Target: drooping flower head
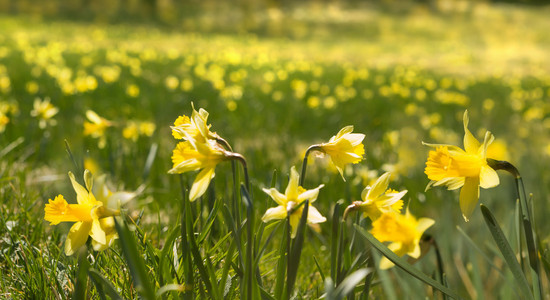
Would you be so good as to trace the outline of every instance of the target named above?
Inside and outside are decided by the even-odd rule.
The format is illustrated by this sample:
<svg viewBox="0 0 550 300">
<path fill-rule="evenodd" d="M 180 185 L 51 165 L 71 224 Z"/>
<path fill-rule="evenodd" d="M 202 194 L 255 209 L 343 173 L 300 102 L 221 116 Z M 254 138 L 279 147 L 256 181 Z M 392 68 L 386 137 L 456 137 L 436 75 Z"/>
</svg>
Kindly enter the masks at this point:
<svg viewBox="0 0 550 300">
<path fill-rule="evenodd" d="M 98 201 L 92 192 L 92 175 L 87 169 L 84 174 L 86 189 L 76 181 L 74 175 L 69 171 L 69 175 L 72 185 L 77 195 L 77 204 L 68 204 L 62 195 L 58 195 L 53 201 L 50 198 L 44 209 L 45 213 L 44 219 L 50 222 L 50 225 L 56 225 L 62 222 L 75 222 L 67 236 L 65 244 L 65 254 L 69 256 L 85 244 L 89 235 L 92 239 L 92 245 L 95 251 L 100 251 L 109 247 L 118 236 L 114 227 L 114 221 L 113 216 L 118 215 L 118 211 L 109 208 L 106 201 L 110 197 L 101 197 L 106 202 Z"/>
<path fill-rule="evenodd" d="M 493 135 L 487 131 L 482 145 L 468 129 L 469 118 L 466 110 L 463 117 L 465 135 L 464 138 L 464 150 L 456 146 L 451 145 L 431 144 L 424 144 L 436 148 L 430 152 L 426 165 L 425 172 L 431 181 L 427 187 L 445 185 L 450 190 L 461 188 L 459 201 L 464 220 L 468 220 L 475 208 L 479 199 L 479 187 L 487 188 L 496 187 L 499 183 L 499 178 L 495 170 L 490 167 L 487 163 L 487 149 L 494 139 Z"/>
<path fill-rule="evenodd" d="M 318 145 L 318 149 L 331 157 L 331 159 L 337 169 L 344 180 L 343 172 L 344 166 L 351 163 L 355 164 L 361 161 L 365 152 L 362 142 L 365 137 L 365 134 L 352 133 L 354 126 L 346 126 L 339 131 L 336 136 L 332 137 L 329 142 Z"/>
<path fill-rule="evenodd" d="M 284 194 L 281 193 L 274 188 L 267 189 L 263 189 L 279 206 L 268 209 L 262 218 L 263 223 L 271 220 L 280 219 L 284 219 L 288 216 L 290 218 L 289 222 L 292 229 L 292 238 L 295 237 L 297 229 L 303 210 L 303 202 L 309 199 L 309 205 L 307 219 L 307 224 L 315 224 L 325 222 L 326 218 L 322 216 L 316 208 L 311 205 L 317 198 L 319 191 L 324 185 L 321 185 L 314 189 L 306 190 L 303 187 L 299 186 L 299 175 L 294 166 L 291 170 L 289 182 Z"/>
<path fill-rule="evenodd" d="M 94 138 L 99 138 L 99 142 L 98 144 L 99 148 L 104 148 L 106 143 L 105 131 L 109 127 L 113 125 L 111 121 L 99 116 L 98 114 L 91 110 L 86 110 L 86 116 L 88 120 L 84 122 L 84 136 L 90 136 Z"/>
<path fill-rule="evenodd" d="M 30 114 L 32 117 L 36 117 L 39 121 L 39 127 L 42 129 L 46 128 L 48 125 L 52 126 L 56 125 L 56 121 L 53 118 L 58 112 L 60 110 L 51 103 L 49 97 L 43 100 L 36 98 L 33 104 L 33 110 L 31 110 Z"/>
<path fill-rule="evenodd" d="M 403 205 L 403 201 L 400 199 L 407 193 L 406 189 L 405 191 L 398 192 L 392 189 L 388 189 L 391 173 L 386 172 L 376 180 L 376 182 L 371 186 L 367 186 L 362 192 L 361 197 L 363 201 L 357 201 L 351 204 L 364 213 L 364 215 L 374 221 L 380 217 L 384 213 L 395 212 L 399 213 Z"/>
<path fill-rule="evenodd" d="M 228 158 L 227 152 L 222 149 L 214 140 L 206 140 L 204 143 L 188 140 L 179 143 L 173 151 L 172 160 L 174 167 L 167 172 L 171 174 L 178 174 L 203 169 L 197 176 L 192 186 L 189 196 L 189 201 L 194 201 L 205 193 L 209 185 L 210 181 L 214 178 L 216 165 Z"/>
<path fill-rule="evenodd" d="M 424 218 L 417 219 L 407 210 L 406 214 L 400 214 L 395 212 L 383 213 L 378 219 L 372 223 L 373 228 L 370 231 L 373 236 L 381 242 L 391 242 L 387 247 L 400 257 L 406 254 L 414 258 L 419 258 L 421 251 L 419 244 L 421 238 L 424 232 L 436 222 L 432 219 Z M 387 269 L 393 266 L 393 263 L 384 257 L 380 263 L 380 269 Z"/>
</svg>

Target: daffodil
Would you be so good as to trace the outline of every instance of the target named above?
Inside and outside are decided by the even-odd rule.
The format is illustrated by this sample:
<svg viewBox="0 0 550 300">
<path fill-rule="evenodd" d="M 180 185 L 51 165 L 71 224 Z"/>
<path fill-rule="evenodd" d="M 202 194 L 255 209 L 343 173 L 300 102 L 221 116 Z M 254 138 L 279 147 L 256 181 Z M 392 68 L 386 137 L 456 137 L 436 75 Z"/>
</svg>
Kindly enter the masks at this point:
<svg viewBox="0 0 550 300">
<path fill-rule="evenodd" d="M 211 125 L 207 125 L 207 120 L 209 113 L 205 110 L 201 108 L 197 112 L 194 108 L 190 119 L 188 116 L 183 115 L 177 118 L 172 127 L 172 134 L 176 139 L 193 140 L 200 142 L 204 142 L 208 139 L 215 139 L 219 136 L 215 133 L 210 131 Z"/>
<path fill-rule="evenodd" d="M 399 213 L 403 205 L 403 201 L 400 199 L 407 193 L 406 189 L 405 191 L 398 192 L 392 189 L 388 189 L 391 173 L 386 172 L 376 180 L 372 186 L 368 186 L 362 191 L 361 195 L 362 201 L 354 201 L 346 210 L 345 216 L 348 210 L 358 210 L 362 211 L 365 217 L 369 217 L 373 221 L 379 218 L 382 214 L 386 213 L 395 212 Z"/>
<path fill-rule="evenodd" d="M 344 166 L 351 163 L 355 164 L 361 161 L 365 152 L 362 142 L 365 137 L 365 134 L 352 133 L 354 126 L 346 126 L 339 131 L 336 136 L 333 136 L 328 142 L 313 146 L 315 150 L 318 150 L 330 156 L 333 163 L 344 180 L 345 180 L 343 173 Z"/>
<path fill-rule="evenodd" d="M 284 194 L 281 193 L 274 188 L 267 189 L 263 189 L 279 206 L 268 209 L 262 218 L 262 221 L 267 222 L 271 220 L 290 218 L 289 222 L 292 229 L 292 237 L 295 237 L 297 229 L 303 210 L 302 202 L 309 200 L 309 204 L 307 219 L 307 224 L 315 224 L 325 222 L 326 218 L 322 216 L 316 208 L 311 205 L 317 198 L 319 191 L 324 185 L 321 185 L 314 189 L 306 190 L 303 187 L 299 186 L 299 175 L 293 166 L 291 170 L 289 182 Z"/>
<path fill-rule="evenodd" d="M 391 242 L 387 247 L 399 256 L 407 255 L 414 258 L 418 258 L 421 254 L 421 250 L 419 244 L 421 238 L 425 230 L 432 226 L 436 221 L 428 218 L 421 218 L 417 220 L 408 210 L 405 215 L 393 212 L 382 214 L 377 220 L 373 222 L 371 232 L 375 238 L 382 242 Z M 384 257 L 381 261 L 379 267 L 382 269 L 387 269 L 393 266 L 393 263 Z"/>
<path fill-rule="evenodd" d="M 33 110 L 31 110 L 30 114 L 32 117 L 36 117 L 39 121 L 39 127 L 42 129 L 46 128 L 48 125 L 52 126 L 56 125 L 56 120 L 52 119 L 58 112 L 60 110 L 51 103 L 49 97 L 43 100 L 36 98 L 33 104 Z"/>
<path fill-rule="evenodd" d="M 91 110 L 86 110 L 86 116 L 88 120 L 84 122 L 84 136 L 90 136 L 94 138 L 99 138 L 99 145 L 98 143 L 99 148 L 104 148 L 106 143 L 105 130 L 109 127 L 113 125 L 111 121 L 99 116 L 98 114 Z"/>
<path fill-rule="evenodd" d="M 86 169 L 84 176 L 86 189 L 76 181 L 74 176 L 70 171 L 69 175 L 72 185 L 77 195 L 77 204 L 68 204 L 63 195 L 59 195 L 45 205 L 45 220 L 50 222 L 50 225 L 56 225 L 62 222 L 75 222 L 68 234 L 65 244 L 65 255 L 71 255 L 82 246 L 86 243 L 89 235 L 92 239 L 92 245 L 95 251 L 100 251 L 109 247 L 118 236 L 114 227 L 114 221 L 113 216 L 118 214 L 117 210 L 110 209 L 107 205 L 107 200 L 112 198 L 103 196 L 98 201 L 92 192 L 92 177 L 90 172 Z"/>
<path fill-rule="evenodd" d="M 208 187 L 210 182 L 215 175 L 215 166 L 230 156 L 213 140 L 207 140 L 203 143 L 188 140 L 179 143 L 173 151 L 172 159 L 173 167 L 168 173 L 173 174 L 179 174 L 202 169 L 197 176 L 192 185 L 189 196 L 189 200 L 193 201 L 203 195 Z"/>
<path fill-rule="evenodd" d="M 482 144 L 475 138 L 468 128 L 469 118 L 466 110 L 463 117 L 465 135 L 464 138 L 464 150 L 456 146 L 451 145 L 425 144 L 436 149 L 429 152 L 429 156 L 426 164 L 425 172 L 431 181 L 427 187 L 446 185 L 449 190 L 461 188 L 459 202 L 464 219 L 467 221 L 473 212 L 479 199 L 479 190 L 480 186 L 485 189 L 497 186 L 499 183 L 499 178 L 495 170 L 490 167 L 487 163 L 487 149 L 494 139 L 494 137 L 490 132 L 486 132 L 484 140 Z"/>
</svg>

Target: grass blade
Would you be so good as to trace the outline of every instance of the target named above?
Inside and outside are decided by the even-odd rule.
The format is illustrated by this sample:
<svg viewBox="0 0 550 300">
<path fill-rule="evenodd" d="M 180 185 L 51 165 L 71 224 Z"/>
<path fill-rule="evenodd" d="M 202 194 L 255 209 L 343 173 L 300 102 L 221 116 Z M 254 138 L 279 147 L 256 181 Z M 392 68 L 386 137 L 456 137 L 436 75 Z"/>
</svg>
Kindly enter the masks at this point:
<svg viewBox="0 0 550 300">
<path fill-rule="evenodd" d="M 450 289 L 444 286 L 421 272 L 409 264 L 402 258 L 398 256 L 389 249 L 368 232 L 358 225 L 354 224 L 355 229 L 359 232 L 360 236 L 364 238 L 375 248 L 385 256 L 397 266 L 401 268 L 406 272 L 418 279 L 444 293 L 450 297 L 456 299 L 462 299 L 457 293 Z"/>
<path fill-rule="evenodd" d="M 108 295 L 111 299 L 116 300 L 121 300 L 123 299 L 118 293 L 112 284 L 106 279 L 96 270 L 92 268 L 88 270 L 88 274 L 92 281 L 96 287 L 96 288 L 104 300 L 105 295 Z"/>
<path fill-rule="evenodd" d="M 148 274 L 145 263 L 138 249 L 137 243 L 132 233 L 128 228 L 125 222 L 115 218 L 115 224 L 124 257 L 128 266 L 136 289 L 144 300 L 155 299 L 155 293 Z"/>
<path fill-rule="evenodd" d="M 300 260 L 302 250 L 305 233 L 305 229 L 309 208 L 309 200 L 306 200 L 304 204 L 302 215 L 298 226 L 297 233 L 289 253 L 288 261 L 287 274 L 287 278 L 286 299 L 289 299 L 292 294 L 296 279 Z"/>
<path fill-rule="evenodd" d="M 73 292 L 73 299 L 86 299 L 87 285 L 87 272 L 90 266 L 90 265 L 86 257 L 87 255 L 87 251 L 82 249 L 79 251 L 78 262 L 78 267 L 75 288 Z"/>
<path fill-rule="evenodd" d="M 334 291 L 335 295 L 335 299 L 340 300 L 347 296 L 351 292 L 354 290 L 355 286 L 365 278 L 373 270 L 364 268 L 365 269 L 360 269 L 351 274 L 345 278 L 342 282 Z"/>
<path fill-rule="evenodd" d="M 519 286 L 521 290 L 523 295 L 529 299 L 533 299 L 533 295 L 529 287 L 529 284 L 520 266 L 512 249 L 505 236 L 493 215 L 487 207 L 483 205 L 480 205 L 483 216 L 486 223 L 492 235 L 504 258 Z"/>
</svg>

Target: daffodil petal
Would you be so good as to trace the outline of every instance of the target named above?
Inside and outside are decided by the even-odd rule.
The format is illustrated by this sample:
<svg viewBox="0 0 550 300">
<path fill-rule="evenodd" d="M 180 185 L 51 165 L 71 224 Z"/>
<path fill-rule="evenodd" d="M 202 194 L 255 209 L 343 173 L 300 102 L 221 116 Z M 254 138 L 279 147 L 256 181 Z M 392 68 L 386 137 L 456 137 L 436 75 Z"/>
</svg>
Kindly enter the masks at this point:
<svg viewBox="0 0 550 300">
<path fill-rule="evenodd" d="M 320 214 L 320 212 L 314 207 L 310 205 L 308 209 L 307 223 L 312 224 L 321 223 L 326 221 L 326 218 Z"/>
<path fill-rule="evenodd" d="M 215 175 L 215 167 L 208 167 L 200 171 L 192 185 L 189 197 L 190 201 L 194 201 L 205 193 L 212 179 Z"/>
<path fill-rule="evenodd" d="M 489 131 L 487 131 L 485 135 L 483 144 L 480 146 L 478 151 L 483 158 L 486 158 L 487 154 L 487 150 L 489 146 L 494 140 L 495 139 L 493 134 Z"/>
<path fill-rule="evenodd" d="M 469 118 L 467 109 L 464 113 L 463 117 L 464 129 L 465 133 L 464 138 L 464 148 L 467 153 L 477 153 L 478 150 L 480 146 L 479 142 L 468 129 Z"/>
<path fill-rule="evenodd" d="M 314 189 L 308 190 L 298 195 L 297 200 L 298 203 L 300 203 L 306 200 L 310 200 L 309 202 L 311 203 L 315 201 L 317 199 L 319 192 L 319 190 L 324 186 L 322 183 L 321 185 Z"/>
<path fill-rule="evenodd" d="M 353 125 L 349 125 L 344 127 L 337 133 L 336 138 L 342 137 L 344 135 L 353 132 L 354 127 Z"/>
<path fill-rule="evenodd" d="M 299 191 L 298 193 L 299 179 L 299 175 L 294 166 L 291 169 L 290 177 L 288 185 L 285 191 L 285 196 L 286 194 L 287 199 L 295 199 L 298 197 Z"/>
<path fill-rule="evenodd" d="M 480 186 L 485 189 L 494 187 L 498 185 L 500 183 L 498 175 L 496 171 L 490 167 L 486 165 L 485 165 L 481 167 L 480 174 Z"/>
<path fill-rule="evenodd" d="M 413 258 L 419 258 L 421 254 L 421 249 L 418 243 L 415 243 L 414 248 L 412 251 L 407 253 L 407 255 Z"/>
<path fill-rule="evenodd" d="M 78 204 L 88 204 L 90 203 L 89 194 L 87 190 L 81 185 L 77 182 L 73 173 L 72 172 L 68 172 L 72 185 L 77 194 L 77 200 Z"/>
<path fill-rule="evenodd" d="M 270 220 L 285 219 L 287 216 L 287 211 L 285 206 L 276 206 L 278 207 L 269 208 L 262 217 L 262 221 L 265 222 L 272 221 Z"/>
<path fill-rule="evenodd" d="M 113 244 L 114 240 L 118 238 L 118 235 L 115 233 L 107 235 L 106 236 L 106 242 L 103 244 L 100 243 L 95 240 L 92 239 L 92 246 L 95 251 L 103 251 L 110 247 Z"/>
<path fill-rule="evenodd" d="M 105 244 L 106 242 L 106 236 L 105 232 L 101 226 L 100 221 L 96 219 L 92 221 L 92 225 L 90 233 L 91 238 L 101 244 Z"/>
<path fill-rule="evenodd" d="M 394 266 L 394 263 L 392 262 L 384 256 L 383 256 L 380 261 L 379 263 L 379 267 L 381 270 L 385 270 L 390 268 Z M 401 243 L 392 243 L 388 245 L 388 247 L 391 251 L 395 253 L 399 256 L 402 256 L 396 253 L 400 248 L 402 248 Z"/>
<path fill-rule="evenodd" d="M 352 146 L 356 146 L 360 144 L 364 139 L 365 138 L 365 134 L 356 133 L 352 133 L 348 135 L 347 138 L 352 145 Z"/>
<path fill-rule="evenodd" d="M 479 177 L 469 177 L 465 179 L 464 185 L 462 188 L 460 194 L 460 198 L 459 200 L 462 213 L 464 218 L 467 223 L 469 218 L 473 212 L 478 202 L 479 198 L 479 185 L 480 181 Z"/>
<path fill-rule="evenodd" d="M 425 231 L 435 223 L 436 222 L 432 219 L 428 218 L 420 218 L 416 227 L 416 228 L 418 232 L 422 233 Z"/>
<path fill-rule="evenodd" d="M 301 216 L 302 211 L 303 213 L 303 209 L 299 209 L 290 215 L 290 219 L 291 233 L 291 238 L 295 238 L 297 231 L 299 223 Z"/>
<path fill-rule="evenodd" d="M 195 158 L 194 158 L 183 161 L 168 171 L 169 174 L 179 174 L 184 173 L 189 171 L 193 171 L 198 169 L 201 167 L 201 163 Z"/>
<path fill-rule="evenodd" d="M 92 226 L 92 222 L 76 222 L 71 228 L 67 236 L 65 243 L 65 254 L 68 256 L 73 255 L 79 248 L 85 244 L 87 240 Z"/>
<path fill-rule="evenodd" d="M 381 207 L 387 207 L 392 205 L 401 199 L 407 192 L 407 190 L 405 190 L 398 193 L 391 193 L 380 197 L 375 200 L 376 204 L 376 206 Z"/>
<path fill-rule="evenodd" d="M 454 190 L 459 188 L 463 186 L 464 185 L 465 177 L 448 177 L 433 183 L 432 186 L 439 186 L 443 185 L 447 186 L 448 191 L 449 190 Z"/>
<path fill-rule="evenodd" d="M 287 201 L 287 200 L 286 196 L 274 188 L 266 189 L 264 187 L 263 191 L 267 194 L 278 204 L 282 206 L 286 207 Z"/>
<path fill-rule="evenodd" d="M 376 181 L 368 191 L 366 197 L 367 198 L 362 200 L 370 199 L 373 199 L 383 194 L 387 189 L 389 184 L 391 172 L 386 172 L 376 180 Z"/>
<path fill-rule="evenodd" d="M 422 142 L 423 145 L 434 148 L 443 147 L 447 147 L 449 151 L 451 151 L 464 152 L 464 150 L 460 149 L 460 147 L 454 145 L 442 144 L 435 144 Z"/>
</svg>

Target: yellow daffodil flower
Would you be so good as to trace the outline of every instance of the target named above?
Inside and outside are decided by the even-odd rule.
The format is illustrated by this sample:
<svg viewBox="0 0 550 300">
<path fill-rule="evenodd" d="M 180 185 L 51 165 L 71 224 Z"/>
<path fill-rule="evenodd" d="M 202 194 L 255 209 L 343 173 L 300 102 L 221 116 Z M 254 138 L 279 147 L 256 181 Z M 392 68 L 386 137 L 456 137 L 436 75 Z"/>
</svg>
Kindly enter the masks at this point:
<svg viewBox="0 0 550 300">
<path fill-rule="evenodd" d="M 345 165 L 351 163 L 355 164 L 361 161 L 365 152 L 362 142 L 366 135 L 352 132 L 354 128 L 353 126 L 346 126 L 339 131 L 336 136 L 333 136 L 328 143 L 322 143 L 315 149 L 329 155 L 335 166 L 344 180 L 343 170 Z"/>
<path fill-rule="evenodd" d="M 42 129 L 46 128 L 48 125 L 52 126 L 56 125 L 56 121 L 52 118 L 58 113 L 59 109 L 52 104 L 51 103 L 49 97 L 43 100 L 36 98 L 33 104 L 33 110 L 31 110 L 30 114 L 32 117 L 36 117 L 39 121 L 39 127 Z"/>
<path fill-rule="evenodd" d="M 399 192 L 388 188 L 391 174 L 386 172 L 376 180 L 376 181 L 372 186 L 368 186 L 362 191 L 361 195 L 362 201 L 356 201 L 351 205 L 364 213 L 364 216 L 368 217 L 373 221 L 379 218 L 384 213 L 395 212 L 399 213 L 403 206 L 403 202 L 401 199 L 407 192 L 406 190 Z"/>
<path fill-rule="evenodd" d="M 200 142 L 204 142 L 208 139 L 215 139 L 218 137 L 216 133 L 209 131 L 211 125 L 207 125 L 207 120 L 209 113 L 205 110 L 201 108 L 197 112 L 194 108 L 190 119 L 188 116 L 183 115 L 177 118 L 172 127 L 172 134 L 176 139 L 193 140 Z"/>
<path fill-rule="evenodd" d="M 280 219 L 285 219 L 290 213 L 289 220 L 292 231 L 292 238 L 295 238 L 297 229 L 303 210 L 303 205 L 296 209 L 296 207 L 306 200 L 309 200 L 309 205 L 307 219 L 307 224 L 315 224 L 325 222 L 326 218 L 320 214 L 318 210 L 314 207 L 311 204 L 317 199 L 319 191 L 324 185 L 321 185 L 314 189 L 306 190 L 303 187 L 299 186 L 299 173 L 292 166 L 289 182 L 284 194 L 281 193 L 274 188 L 268 189 L 263 189 L 279 206 L 268 209 L 262 218 L 263 223 L 271 220 Z"/>
<path fill-rule="evenodd" d="M 100 116 L 92 110 L 86 111 L 86 116 L 88 120 L 84 122 L 84 136 L 90 136 L 94 138 L 99 138 L 99 145 L 98 143 L 99 148 L 104 148 L 106 143 L 105 130 L 109 127 L 113 125 L 112 122 Z"/>
<path fill-rule="evenodd" d="M 189 201 L 194 201 L 198 198 L 203 195 L 208 187 L 211 180 L 215 175 L 215 168 L 218 163 L 228 158 L 225 151 L 213 140 L 207 140 L 203 143 L 197 142 L 193 140 L 189 140 L 179 143 L 173 151 L 172 159 L 173 167 L 168 173 L 173 174 L 179 174 L 191 171 L 202 169 L 197 176 L 192 186 L 189 196 Z"/>
<path fill-rule="evenodd" d="M 69 256 L 75 253 L 79 248 L 85 244 L 89 235 L 92 239 L 92 245 L 95 251 L 100 251 L 109 247 L 118 236 L 114 227 L 114 221 L 113 216 L 118 214 L 118 210 L 113 210 L 107 207 L 107 200 L 110 197 L 102 197 L 100 202 L 96 199 L 91 191 L 92 187 L 92 177 L 90 172 L 86 169 L 84 176 L 86 188 L 77 183 L 73 174 L 69 171 L 69 176 L 73 187 L 77 194 L 77 204 L 68 204 L 62 195 L 58 195 L 54 200 L 49 199 L 49 203 L 45 205 L 45 220 L 50 222 L 50 225 L 56 225 L 62 222 L 75 222 L 68 234 L 65 244 L 65 254 Z"/>
<path fill-rule="evenodd" d="M 468 129 L 469 120 L 467 111 L 465 111 L 463 119 L 465 135 L 464 138 L 464 150 L 456 146 L 450 145 L 426 144 L 436 149 L 429 152 L 429 156 L 426 164 L 425 172 L 431 181 L 426 187 L 446 185 L 449 190 L 461 188 L 459 202 L 464 219 L 467 221 L 473 212 L 479 199 L 479 190 L 480 186 L 486 189 L 499 185 L 499 178 L 495 170 L 488 166 L 487 161 L 487 149 L 494 139 L 494 135 L 487 131 L 482 145 L 479 142 Z"/>
<path fill-rule="evenodd" d="M 428 218 L 421 218 L 417 220 L 414 216 L 407 211 L 405 215 L 393 212 L 382 214 L 377 220 L 373 222 L 371 232 L 375 238 L 382 242 L 391 242 L 387 247 L 400 257 L 406 254 L 414 258 L 420 257 L 421 251 L 419 244 L 421 238 L 425 230 L 432 226 L 436 221 Z M 393 266 L 393 263 L 384 257 L 379 264 L 380 269 L 387 269 Z"/>
</svg>

